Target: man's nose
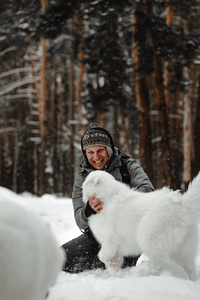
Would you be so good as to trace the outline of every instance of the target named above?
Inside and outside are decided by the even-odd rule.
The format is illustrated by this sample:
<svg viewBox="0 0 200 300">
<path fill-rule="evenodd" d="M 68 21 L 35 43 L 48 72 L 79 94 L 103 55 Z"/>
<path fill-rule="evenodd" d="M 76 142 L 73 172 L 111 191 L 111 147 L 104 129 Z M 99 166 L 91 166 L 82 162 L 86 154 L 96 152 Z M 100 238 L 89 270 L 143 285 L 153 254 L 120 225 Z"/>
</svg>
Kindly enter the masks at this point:
<svg viewBox="0 0 200 300">
<path fill-rule="evenodd" d="M 97 151 L 95 154 L 94 152 L 94 158 L 97 159 L 98 159 L 99 155 Z"/>
</svg>

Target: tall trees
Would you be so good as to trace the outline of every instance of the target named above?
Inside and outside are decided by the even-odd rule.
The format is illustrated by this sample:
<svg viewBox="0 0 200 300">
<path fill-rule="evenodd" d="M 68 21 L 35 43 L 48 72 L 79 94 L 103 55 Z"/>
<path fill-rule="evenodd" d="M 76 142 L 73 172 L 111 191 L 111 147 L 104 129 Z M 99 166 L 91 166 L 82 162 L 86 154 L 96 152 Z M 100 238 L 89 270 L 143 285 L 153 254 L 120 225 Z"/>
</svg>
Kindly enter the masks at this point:
<svg viewBox="0 0 200 300">
<path fill-rule="evenodd" d="M 147 0 L 118 2 L 110 0 L 85 1 L 79 0 L 63 1 L 48 0 L 37 1 L 31 0 L 25 1 L 21 0 L 4 3 L 0 17 L 0 66 L 2 70 L 0 77 L 0 113 L 1 117 L 0 124 L 0 184 L 20 192 L 26 190 L 41 195 L 46 192 L 71 195 L 74 176 L 81 162 L 80 137 L 90 122 L 98 122 L 110 130 L 118 147 L 124 152 L 132 155 L 138 159 L 157 188 L 167 184 L 178 189 L 183 181 L 183 171 L 191 176 L 184 180 L 186 185 L 191 177 L 200 169 L 197 162 L 199 143 L 199 71 L 197 58 L 199 37 L 198 16 L 199 1 L 191 0 L 190 5 L 185 1 L 178 0 L 154 1 Z M 194 134 L 194 159 L 191 165 L 191 149 L 193 132 Z M 13 19 L 8 21 L 9 15 L 13 15 Z"/>
</svg>

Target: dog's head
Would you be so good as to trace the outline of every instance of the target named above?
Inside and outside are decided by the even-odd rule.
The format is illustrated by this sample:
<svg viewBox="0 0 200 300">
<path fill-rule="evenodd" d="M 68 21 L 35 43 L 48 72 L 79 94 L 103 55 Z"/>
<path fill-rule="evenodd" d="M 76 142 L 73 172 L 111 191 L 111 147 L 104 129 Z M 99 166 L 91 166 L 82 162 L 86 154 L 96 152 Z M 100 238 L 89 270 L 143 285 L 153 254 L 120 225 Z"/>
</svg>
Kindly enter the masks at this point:
<svg viewBox="0 0 200 300">
<path fill-rule="evenodd" d="M 101 198 L 103 202 L 104 200 L 105 202 L 105 194 L 107 197 L 109 193 L 112 189 L 112 186 L 115 181 L 114 177 L 108 173 L 104 171 L 102 171 L 96 170 L 98 171 L 94 171 L 89 174 L 84 182 L 82 187 L 83 189 L 83 200 L 85 203 L 89 200 L 87 199 L 94 194 L 95 194 L 97 198 Z"/>
</svg>

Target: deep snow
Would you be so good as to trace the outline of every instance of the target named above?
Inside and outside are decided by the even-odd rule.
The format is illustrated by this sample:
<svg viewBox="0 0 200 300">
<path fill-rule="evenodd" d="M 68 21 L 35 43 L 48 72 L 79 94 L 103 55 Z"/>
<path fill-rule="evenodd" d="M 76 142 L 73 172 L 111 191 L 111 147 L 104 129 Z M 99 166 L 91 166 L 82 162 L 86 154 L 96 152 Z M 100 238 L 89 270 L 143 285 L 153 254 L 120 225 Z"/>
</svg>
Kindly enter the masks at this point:
<svg viewBox="0 0 200 300">
<path fill-rule="evenodd" d="M 144 261 L 136 267 L 129 269 L 122 270 L 114 276 L 109 276 L 106 270 L 85 271 L 79 274 L 68 274 L 61 272 L 54 287 L 50 290 L 49 300 L 78 300 L 82 299 L 93 300 L 101 300 L 105 299 L 120 300 L 124 299 L 129 300 L 133 299 L 136 300 L 166 300 L 200 300 L 200 279 L 194 282 L 185 279 L 183 272 L 175 267 L 169 266 L 169 268 L 159 276 L 143 276 L 137 271 L 142 269 L 145 270 L 145 256 Z M 45 195 L 39 198 L 28 193 L 24 193 L 20 196 L 5 188 L 0 187 L 0 197 L 11 200 L 21 205 L 39 216 L 49 222 L 57 238 L 60 245 L 77 236 L 81 233 L 74 221 L 72 203 L 70 198 L 58 198 L 53 195 Z M 197 259 L 197 267 L 198 273 L 200 273 L 200 250 Z"/>
</svg>

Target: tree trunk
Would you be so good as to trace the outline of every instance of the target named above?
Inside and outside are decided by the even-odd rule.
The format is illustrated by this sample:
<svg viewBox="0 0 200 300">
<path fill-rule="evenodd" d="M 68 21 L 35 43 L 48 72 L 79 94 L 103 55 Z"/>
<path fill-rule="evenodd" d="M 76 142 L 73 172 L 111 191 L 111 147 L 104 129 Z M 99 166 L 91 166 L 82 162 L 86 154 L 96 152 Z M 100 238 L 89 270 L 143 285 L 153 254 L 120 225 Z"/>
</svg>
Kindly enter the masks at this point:
<svg viewBox="0 0 200 300">
<path fill-rule="evenodd" d="M 69 96 L 68 115 L 68 120 L 70 135 L 70 142 L 69 140 L 70 148 L 70 152 L 69 169 L 68 176 L 69 174 L 68 187 L 68 194 L 71 195 L 73 187 L 74 179 L 75 158 L 74 149 L 74 142 L 75 128 L 73 123 L 74 119 L 74 97 L 75 97 L 74 93 L 75 89 L 74 82 L 74 76 L 75 78 L 74 71 L 75 60 L 74 53 L 73 41 L 74 29 L 74 18 L 72 18 L 71 21 L 71 44 L 70 63 L 70 75 L 69 92 Z"/>
<path fill-rule="evenodd" d="M 187 92 L 184 96 L 184 115 L 183 134 L 183 156 L 184 160 L 183 167 L 183 181 L 186 189 L 191 179 L 191 154 L 192 136 L 192 132 L 191 113 L 191 104 L 189 96 Z M 188 69 L 187 71 L 186 69 L 185 72 L 189 73 Z"/>
<path fill-rule="evenodd" d="M 67 121 L 67 108 L 65 96 L 65 92 L 66 76 L 65 77 L 66 71 L 66 61 L 61 60 L 60 64 L 60 71 L 61 83 L 60 102 L 59 106 L 60 105 L 59 109 L 60 113 L 60 128 L 61 132 L 60 136 L 61 136 L 59 145 L 57 145 L 58 151 L 60 154 L 59 158 L 60 156 L 59 162 L 60 160 L 60 168 L 59 172 L 60 176 L 60 192 L 62 192 L 64 196 L 67 192 L 67 184 L 66 186 L 67 180 L 67 174 L 66 169 L 67 171 L 68 154 L 69 152 L 67 147 L 63 147 L 63 145 L 68 145 L 69 143 L 67 132 L 67 125 L 66 127 Z M 71 115 L 74 119 L 73 114 L 73 106 Z M 74 162 L 74 169 L 76 164 Z M 62 151 L 59 151 L 61 147 Z"/>
<path fill-rule="evenodd" d="M 164 69 L 165 77 L 164 75 L 165 96 L 167 108 L 169 113 L 170 113 L 171 109 L 171 101 L 170 103 L 171 97 L 168 85 L 170 81 L 171 76 L 170 75 L 169 69 L 171 68 L 172 64 L 171 60 L 164 63 Z M 166 16 L 166 25 L 168 26 L 172 26 L 173 24 L 173 17 L 174 13 L 171 6 L 168 6 L 166 10 L 167 15 Z"/>
<path fill-rule="evenodd" d="M 200 69 L 197 71 L 199 72 L 198 77 L 198 89 L 197 102 L 196 109 L 195 113 L 196 113 L 195 119 L 194 130 L 194 154 L 195 158 L 194 161 L 194 168 L 193 175 L 196 176 L 200 170 L 200 161 L 199 157 L 200 149 Z"/>
<path fill-rule="evenodd" d="M 170 137 L 169 142 L 170 152 L 170 156 L 174 158 L 173 160 L 171 159 L 169 163 L 170 164 L 171 184 L 171 188 L 176 189 L 180 189 L 182 181 L 182 170 L 179 165 L 182 165 L 182 152 L 179 145 L 182 143 L 182 130 L 181 117 L 179 112 L 180 110 L 179 105 L 180 107 L 180 91 L 178 87 L 175 92 L 171 92 L 170 89 L 169 84 L 171 80 L 171 75 L 170 70 L 173 66 L 171 60 L 164 63 L 164 87 L 165 87 L 164 91 L 165 95 L 166 107 L 169 123 L 169 133 Z M 170 4 L 166 9 L 166 26 L 173 26 L 174 18 L 174 12 Z"/>
<path fill-rule="evenodd" d="M 41 40 L 42 55 L 41 53 L 41 71 L 40 75 L 41 85 L 41 93 L 39 101 L 39 119 L 40 127 L 41 143 L 39 147 L 39 161 L 38 159 L 39 166 L 38 164 L 39 175 L 38 194 L 39 196 L 43 195 L 46 191 L 47 184 L 46 183 L 46 175 L 45 171 L 46 167 L 46 152 L 45 154 L 46 148 L 46 129 L 47 131 L 46 124 L 46 110 L 47 106 L 46 101 L 47 101 L 46 80 L 46 70 L 47 48 L 47 40 L 43 38 Z M 42 0 L 42 13 L 46 13 L 45 12 L 47 5 L 47 0 Z"/>
<path fill-rule="evenodd" d="M 122 139 L 123 144 L 122 149 L 123 153 L 127 154 L 131 154 L 129 153 L 128 142 L 128 134 L 127 121 L 126 123 L 127 119 L 127 113 L 126 113 L 124 108 L 121 106 L 120 105 L 121 115 L 121 131 L 123 135 L 123 141 Z"/>
<path fill-rule="evenodd" d="M 43 38 L 41 40 L 41 47 L 42 51 L 41 60 L 41 71 L 40 75 L 41 85 L 41 92 L 39 104 L 39 110 L 40 126 L 40 130 L 42 138 L 44 137 L 45 133 L 45 128 L 46 114 L 45 116 L 46 108 L 47 95 L 46 76 L 46 69 L 47 51 L 47 40 Z M 42 0 L 42 13 L 46 13 L 45 12 L 47 5 L 47 0 Z"/>
<path fill-rule="evenodd" d="M 160 145 L 160 153 L 158 157 L 159 162 L 158 163 L 157 189 L 165 185 L 169 186 L 171 185 L 170 166 L 170 156 L 169 152 L 170 148 L 169 139 L 169 127 L 167 111 L 164 88 L 163 79 L 163 67 L 161 57 L 156 55 L 156 46 L 157 42 L 156 40 L 156 36 L 150 33 L 150 40 L 154 53 L 153 61 L 154 65 L 154 72 L 152 77 L 153 79 L 153 90 L 155 95 L 155 99 L 156 103 L 154 108 L 159 112 L 159 124 L 161 140 Z M 147 14 L 150 15 L 152 14 L 152 8 L 150 3 L 147 9 Z"/>
<path fill-rule="evenodd" d="M 119 117 L 118 108 L 119 107 L 115 106 L 113 108 L 113 125 L 114 123 L 113 130 L 113 139 L 114 143 L 117 148 L 120 148 L 120 137 L 119 122 Z"/>
<path fill-rule="evenodd" d="M 83 88 L 83 81 L 85 70 L 85 65 L 83 64 L 84 54 L 83 50 L 82 49 L 83 45 L 82 41 L 83 31 L 83 23 L 80 8 L 80 6 L 79 5 L 77 20 L 78 18 L 78 32 L 80 40 L 80 43 L 78 49 L 79 68 L 79 72 L 77 82 L 76 91 L 76 95 L 77 107 L 80 119 L 81 128 L 81 132 L 82 134 L 86 131 L 87 127 L 87 120 L 86 116 L 82 111 L 82 103 L 81 105 L 82 99 L 82 95 L 81 95 Z"/>
<path fill-rule="evenodd" d="M 150 100 L 148 82 L 148 76 L 141 76 L 140 71 L 142 62 L 142 58 L 139 54 L 139 43 L 134 42 L 132 56 L 135 63 L 136 76 L 135 85 L 136 98 L 139 111 L 139 121 L 140 143 L 140 161 L 142 166 L 149 177 L 153 179 L 152 155 L 152 146 L 151 142 L 152 136 L 151 132 L 150 111 Z M 136 22 L 140 20 L 143 16 L 140 11 L 134 10 L 134 21 Z M 136 23 L 136 30 L 141 30 L 138 28 Z"/>
<path fill-rule="evenodd" d="M 192 123 L 192 86 L 191 84 L 192 72 L 186 65 L 184 68 L 184 77 L 187 84 L 187 90 L 185 91 L 184 98 L 184 110 L 183 131 L 183 181 L 185 189 L 187 189 L 188 185 L 191 180 L 191 163 L 193 151 L 193 144 Z M 188 20 L 184 22 L 184 33 L 188 35 Z"/>
<path fill-rule="evenodd" d="M 32 78 L 38 78 L 38 80 L 37 81 L 33 81 L 31 89 L 32 88 L 34 92 L 34 93 L 32 98 L 29 103 L 30 109 L 30 113 L 28 123 L 28 129 L 30 134 L 29 143 L 29 149 L 31 150 L 32 160 L 32 166 L 34 170 L 33 173 L 34 178 L 33 181 L 33 189 L 32 193 L 37 194 L 38 194 L 39 174 L 38 168 L 39 164 L 39 158 L 38 145 L 40 145 L 41 141 L 40 127 L 39 116 L 40 118 L 39 109 L 39 100 L 41 96 L 40 91 L 40 78 L 38 72 L 36 71 L 38 63 L 37 60 L 36 48 L 34 42 L 33 42 L 31 37 L 29 37 L 30 47 L 30 54 L 31 72 Z"/>
</svg>

